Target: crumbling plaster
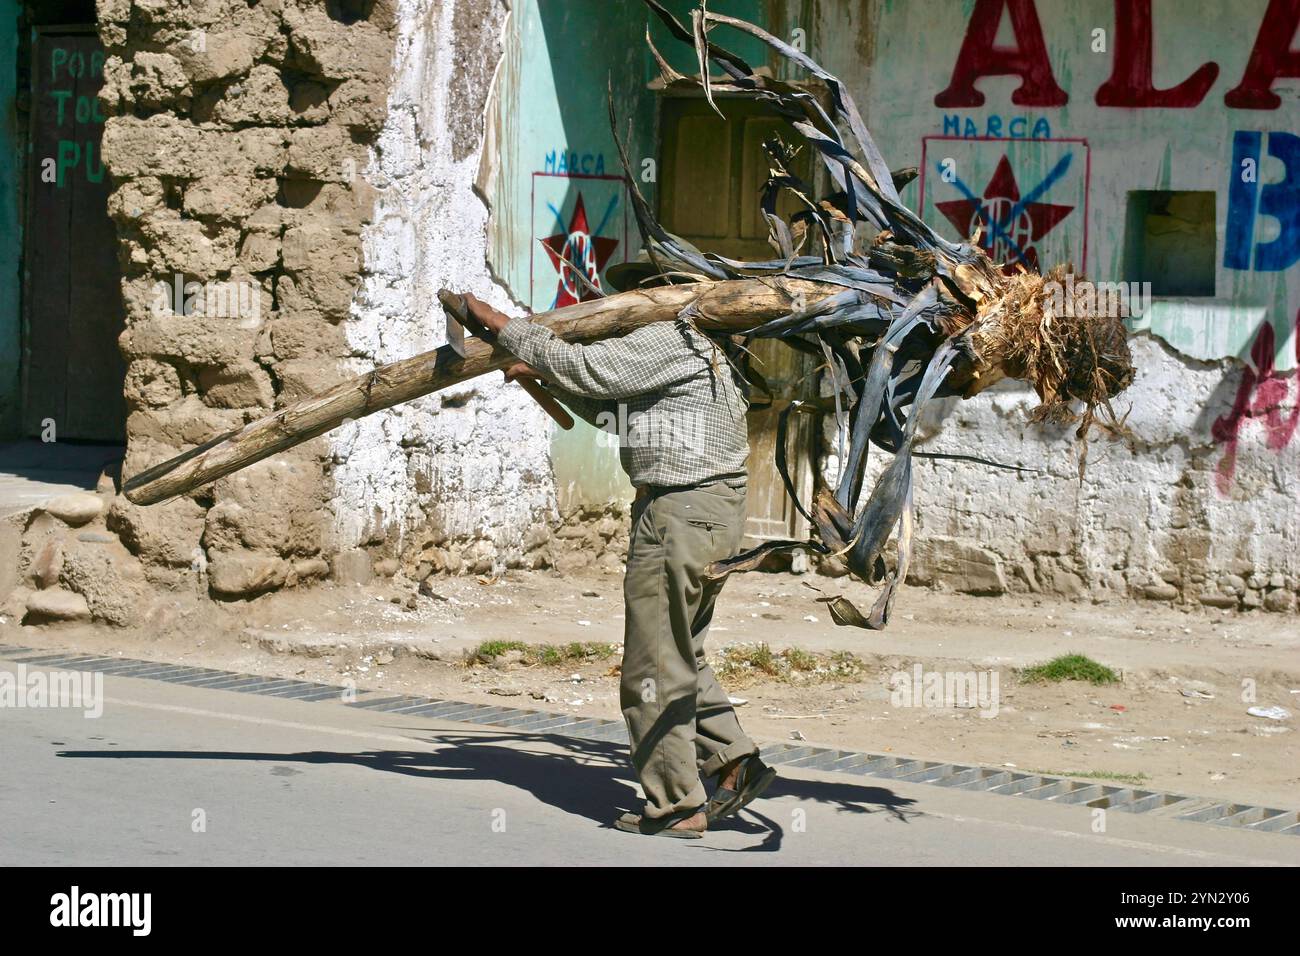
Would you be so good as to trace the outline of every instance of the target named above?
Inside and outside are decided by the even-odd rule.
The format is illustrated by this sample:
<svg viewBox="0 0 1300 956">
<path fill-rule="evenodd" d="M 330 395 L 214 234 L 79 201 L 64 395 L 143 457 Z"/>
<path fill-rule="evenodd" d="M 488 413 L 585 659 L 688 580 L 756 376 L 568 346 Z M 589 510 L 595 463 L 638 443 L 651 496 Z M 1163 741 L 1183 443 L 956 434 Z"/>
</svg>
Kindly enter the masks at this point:
<svg viewBox="0 0 1300 956">
<path fill-rule="evenodd" d="M 1076 427 L 1032 424 L 1028 416 L 1038 400 L 1028 388 L 1007 380 L 971 400 L 943 399 L 926 416 L 919 451 L 980 456 L 1032 471 L 1013 472 L 964 462 L 917 460 L 915 555 L 910 574 L 913 583 L 942 585 L 970 592 L 1040 591 L 1098 599 L 1123 596 L 1212 605 L 1294 609 L 1300 573 L 1297 521 L 1300 456 L 1294 449 L 1268 450 L 1262 431 L 1249 421 L 1242 428 L 1231 495 L 1216 490 L 1222 450 L 1210 438 L 1211 422 L 1229 411 L 1243 365 L 1235 360 L 1212 362 L 1185 358 L 1157 337 L 1141 334 L 1131 341 L 1137 379 L 1116 403 L 1128 435 L 1113 438 L 1094 432 L 1081 479 Z M 823 460 L 824 473 L 833 483 L 839 466 L 832 453 Z M 887 456 L 877 452 L 868 477 L 873 481 Z M 834 448 L 834 427 L 826 422 L 826 448 Z"/>
<path fill-rule="evenodd" d="M 373 221 L 362 234 L 365 269 L 346 329 L 358 371 L 438 346 L 444 341 L 443 316 L 435 295 L 442 286 L 470 292 L 515 315 L 520 311 L 488 273 L 486 245 L 487 207 L 476 191 L 488 90 L 459 81 L 466 62 L 497 63 L 509 14 L 501 0 L 404 0 L 397 6 L 398 37 L 387 117 L 364 174 L 378 191 Z M 521 562 L 527 542 L 545 537 L 535 525 L 555 515 L 547 419 L 520 389 L 493 375 L 353 422 L 332 433 L 335 546 L 348 549 L 388 535 L 404 553 L 414 546 L 445 552 L 463 543 L 470 563 L 485 568 Z M 490 78 L 492 71 L 480 67 L 474 75 Z M 408 540 L 418 528 L 421 540 Z"/>
</svg>

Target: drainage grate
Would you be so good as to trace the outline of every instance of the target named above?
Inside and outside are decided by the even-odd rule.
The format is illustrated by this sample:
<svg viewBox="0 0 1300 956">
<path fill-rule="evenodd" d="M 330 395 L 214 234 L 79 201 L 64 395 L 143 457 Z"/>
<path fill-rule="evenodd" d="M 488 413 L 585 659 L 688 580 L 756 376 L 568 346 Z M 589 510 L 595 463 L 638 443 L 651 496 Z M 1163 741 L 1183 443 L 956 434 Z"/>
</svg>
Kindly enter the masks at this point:
<svg viewBox="0 0 1300 956">
<path fill-rule="evenodd" d="M 1018 771 L 777 742 L 763 746 L 761 755 L 768 764 L 888 779 L 1140 814 L 1150 814 L 1212 825 L 1300 836 L 1300 812 Z M 157 662 L 66 653 L 31 653 L 32 649 L 0 644 L 0 656 L 25 665 L 101 672 L 107 675 L 157 680 L 183 685 L 304 701 L 345 700 L 346 687 Z M 544 733 L 595 741 L 627 743 L 626 727 L 618 720 L 407 695 L 381 696 L 372 691 L 352 690 L 347 706 L 378 712 L 485 725 L 528 733 Z"/>
<path fill-rule="evenodd" d="M 914 758 L 773 743 L 762 748 L 762 759 L 771 764 L 925 783 L 933 785 L 1135 813 L 1152 813 L 1177 819 L 1245 829 L 1300 835 L 1300 811 L 1286 810 L 1219 802 L 1185 795 L 1100 784 L 1053 776 L 921 760 Z"/>
<path fill-rule="evenodd" d="M 96 672 L 111 676 L 158 680 L 181 685 L 303 700 L 316 701 L 343 697 L 346 688 L 312 682 L 238 673 L 207 668 L 117 657 L 92 656 L 66 653 L 33 653 L 31 648 L 0 645 L 0 654 L 14 662 L 34 666 Z M 359 697 L 373 692 L 359 690 L 354 692 Z"/>
</svg>

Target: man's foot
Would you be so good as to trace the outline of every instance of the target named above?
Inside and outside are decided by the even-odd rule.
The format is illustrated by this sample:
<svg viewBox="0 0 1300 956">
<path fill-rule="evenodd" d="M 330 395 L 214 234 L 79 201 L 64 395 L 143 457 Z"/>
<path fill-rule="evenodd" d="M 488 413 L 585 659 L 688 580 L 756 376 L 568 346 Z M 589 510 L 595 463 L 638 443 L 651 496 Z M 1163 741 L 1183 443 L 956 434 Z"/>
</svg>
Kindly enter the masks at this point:
<svg viewBox="0 0 1300 956">
<path fill-rule="evenodd" d="M 661 818 L 651 818 L 631 813 L 625 813 L 615 823 L 615 827 L 624 832 L 680 839 L 701 839 L 708 827 L 708 818 L 703 809 L 681 811 Z"/>
<path fill-rule="evenodd" d="M 719 773 L 719 784 L 705 809 L 708 820 L 712 822 L 737 813 L 764 792 L 776 777 L 776 771 L 763 763 L 756 753 L 738 759 L 724 766 Z"/>
</svg>

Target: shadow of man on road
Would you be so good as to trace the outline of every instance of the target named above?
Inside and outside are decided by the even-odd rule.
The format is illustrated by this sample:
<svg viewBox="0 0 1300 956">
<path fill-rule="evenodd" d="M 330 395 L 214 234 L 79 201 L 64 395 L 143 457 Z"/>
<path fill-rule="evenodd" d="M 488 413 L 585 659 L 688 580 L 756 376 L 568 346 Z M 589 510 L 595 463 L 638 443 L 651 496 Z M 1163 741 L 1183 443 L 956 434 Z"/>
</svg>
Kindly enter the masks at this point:
<svg viewBox="0 0 1300 956">
<path fill-rule="evenodd" d="M 292 753 L 236 751 L 154 750 L 59 750 L 60 758 L 85 759 L 250 761 L 272 764 L 355 765 L 378 771 L 448 781 L 492 781 L 523 789 L 543 803 L 609 828 L 620 811 L 639 808 L 635 781 L 623 745 L 554 735 L 484 731 L 441 732 L 426 739 L 432 750 L 307 751 Z M 843 812 L 867 814 L 885 812 L 903 823 L 918 812 L 907 808 L 914 802 L 885 788 L 846 781 L 813 780 L 778 777 L 766 794 L 742 815 L 717 822 L 713 828 L 763 836 L 761 842 L 744 851 L 773 851 L 780 848 L 785 830 L 764 806 L 766 799 L 783 797 Z M 791 818 L 797 820 L 801 808 L 791 810 Z"/>
</svg>

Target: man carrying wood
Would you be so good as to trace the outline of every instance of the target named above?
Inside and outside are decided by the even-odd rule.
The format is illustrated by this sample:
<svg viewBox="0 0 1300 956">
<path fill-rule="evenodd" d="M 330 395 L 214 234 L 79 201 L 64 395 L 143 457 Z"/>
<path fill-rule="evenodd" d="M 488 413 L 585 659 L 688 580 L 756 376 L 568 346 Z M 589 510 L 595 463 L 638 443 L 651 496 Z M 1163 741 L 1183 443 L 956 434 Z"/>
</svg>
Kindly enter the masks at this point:
<svg viewBox="0 0 1300 956">
<path fill-rule="evenodd" d="M 469 312 L 495 334 L 499 346 L 522 361 L 504 369 L 507 380 L 528 377 L 544 380 L 548 391 L 580 417 L 602 428 L 620 421 L 620 461 L 636 489 L 624 585 L 625 635 L 619 702 L 629 730 L 632 761 L 647 800 L 642 815 L 626 814 L 614 824 L 623 831 L 683 838 L 700 838 L 710 822 L 737 812 L 764 791 L 776 774 L 763 764 L 705 658 L 704 643 L 722 582 L 704 583 L 703 570 L 712 562 L 736 555 L 743 531 L 748 446 L 745 396 L 737 376 L 717 344 L 681 320 L 649 324 L 622 336 L 582 345 L 564 342 L 544 327 L 519 317 L 512 319 L 467 294 Z M 718 787 L 708 801 L 700 777 L 717 777 Z"/>
</svg>

